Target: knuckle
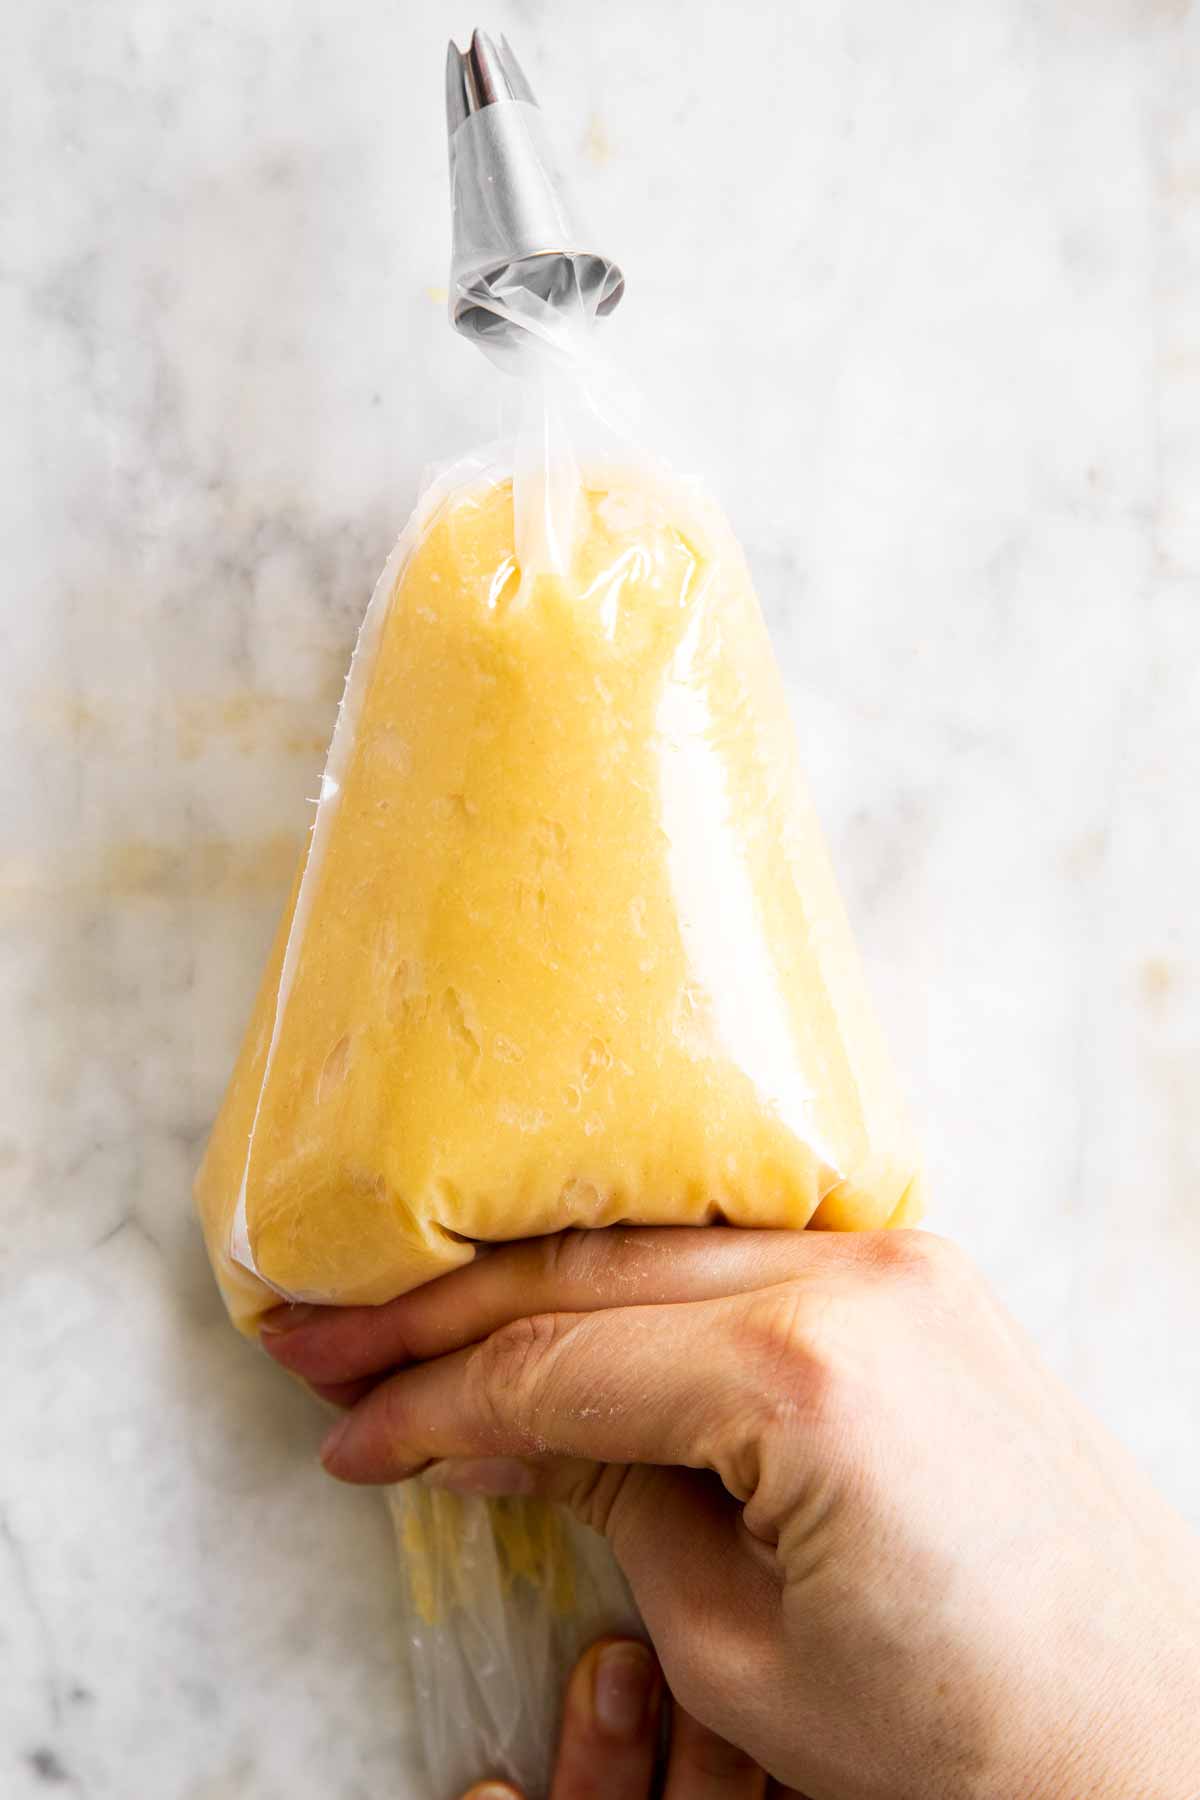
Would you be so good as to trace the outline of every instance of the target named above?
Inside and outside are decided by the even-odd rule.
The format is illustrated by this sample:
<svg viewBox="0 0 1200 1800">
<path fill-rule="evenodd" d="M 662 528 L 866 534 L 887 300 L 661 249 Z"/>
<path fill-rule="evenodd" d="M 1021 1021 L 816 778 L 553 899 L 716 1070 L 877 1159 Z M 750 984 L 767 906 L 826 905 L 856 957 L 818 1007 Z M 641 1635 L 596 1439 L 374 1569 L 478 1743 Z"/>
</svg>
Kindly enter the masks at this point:
<svg viewBox="0 0 1200 1800">
<path fill-rule="evenodd" d="M 750 1355 L 760 1366 L 764 1361 L 773 1369 L 786 1373 L 807 1363 L 812 1357 L 815 1314 L 810 1295 L 799 1282 L 788 1282 L 749 1294 L 739 1309 L 736 1328 L 739 1350 Z"/>
<path fill-rule="evenodd" d="M 951 1240 L 929 1231 L 912 1229 L 879 1232 L 872 1246 L 873 1260 L 880 1271 L 890 1276 L 894 1274 L 920 1282 L 949 1284 L 962 1281 L 969 1273 L 971 1266 L 964 1252 Z"/>
<path fill-rule="evenodd" d="M 543 1239 L 540 1251 L 541 1275 L 548 1289 L 577 1285 L 593 1277 L 597 1258 L 593 1240 L 598 1234 L 582 1229 L 570 1229 Z"/>
<path fill-rule="evenodd" d="M 873 1402 L 868 1371 L 876 1354 L 874 1342 L 879 1330 L 864 1312 L 862 1292 L 845 1283 L 819 1287 L 800 1279 L 751 1297 L 741 1316 L 738 1347 L 749 1375 L 743 1412 L 745 1438 L 757 1444 L 756 1488 L 765 1470 L 768 1451 L 790 1460 L 798 1426 L 819 1432 L 824 1442 L 856 1443 L 869 1425 Z"/>
<path fill-rule="evenodd" d="M 534 1426 L 540 1395 L 552 1356 L 568 1321 L 549 1313 L 520 1318 L 496 1330 L 473 1352 L 468 1367 L 472 1398 L 484 1429 L 498 1441 L 516 1440 L 528 1448 L 537 1448 Z"/>
<path fill-rule="evenodd" d="M 749 1295 L 739 1309 L 735 1330 L 735 1348 L 753 1374 L 749 1387 L 759 1408 L 770 1418 L 782 1410 L 810 1409 L 823 1397 L 833 1366 L 830 1314 L 831 1298 L 797 1280 Z"/>
<path fill-rule="evenodd" d="M 641 1248 L 636 1230 L 625 1227 L 569 1229 L 542 1240 L 539 1256 L 539 1273 L 543 1290 L 547 1295 L 592 1296 L 600 1292 L 613 1278 L 636 1266 Z"/>
</svg>

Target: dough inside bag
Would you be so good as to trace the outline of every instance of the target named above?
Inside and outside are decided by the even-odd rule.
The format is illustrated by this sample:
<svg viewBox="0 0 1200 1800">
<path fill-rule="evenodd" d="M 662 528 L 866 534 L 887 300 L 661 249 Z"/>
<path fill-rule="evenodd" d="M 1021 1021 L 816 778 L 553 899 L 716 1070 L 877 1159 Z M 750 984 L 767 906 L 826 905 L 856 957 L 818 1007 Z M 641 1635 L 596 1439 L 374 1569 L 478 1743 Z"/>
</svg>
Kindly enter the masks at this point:
<svg viewBox="0 0 1200 1800">
<path fill-rule="evenodd" d="M 381 1302 L 472 1258 L 473 1244 L 618 1221 L 861 1228 L 900 1222 L 919 1212 L 917 1162 L 894 1076 L 864 994 L 854 946 L 800 772 L 782 688 L 742 556 L 719 512 L 690 488 L 619 470 L 584 480 L 569 574 L 523 577 L 515 555 L 512 480 L 476 475 L 443 494 L 424 519 L 387 595 L 357 706 L 340 720 L 314 837 L 281 928 L 196 1188 L 209 1247 L 230 1311 L 245 1330 L 281 1295 L 334 1303 Z"/>
</svg>

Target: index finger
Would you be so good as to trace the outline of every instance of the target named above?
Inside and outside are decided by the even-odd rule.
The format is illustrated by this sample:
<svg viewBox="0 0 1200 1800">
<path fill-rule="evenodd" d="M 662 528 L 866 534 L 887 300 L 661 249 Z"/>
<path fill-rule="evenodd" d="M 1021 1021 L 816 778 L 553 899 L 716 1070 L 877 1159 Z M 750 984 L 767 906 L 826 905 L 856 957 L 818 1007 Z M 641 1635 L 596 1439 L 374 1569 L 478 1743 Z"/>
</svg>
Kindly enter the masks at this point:
<svg viewBox="0 0 1200 1800">
<path fill-rule="evenodd" d="M 872 1240 L 885 1234 L 850 1235 L 710 1226 L 581 1230 L 495 1247 L 475 1262 L 381 1306 L 340 1308 L 282 1307 L 264 1319 L 262 1342 L 273 1358 L 309 1382 L 323 1386 L 357 1382 L 411 1362 L 440 1356 L 474 1343 L 519 1317 L 554 1312 L 588 1312 L 612 1307 L 680 1303 L 745 1292 L 876 1255 Z"/>
</svg>

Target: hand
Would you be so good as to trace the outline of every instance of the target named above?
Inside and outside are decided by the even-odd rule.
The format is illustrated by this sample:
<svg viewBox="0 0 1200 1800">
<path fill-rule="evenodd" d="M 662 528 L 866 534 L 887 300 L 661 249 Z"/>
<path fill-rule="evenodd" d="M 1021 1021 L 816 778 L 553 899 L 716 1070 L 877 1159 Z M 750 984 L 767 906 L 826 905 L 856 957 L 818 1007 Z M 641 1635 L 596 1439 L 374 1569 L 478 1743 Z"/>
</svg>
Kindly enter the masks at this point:
<svg viewBox="0 0 1200 1800">
<path fill-rule="evenodd" d="M 417 1474 L 467 1491 L 535 1493 L 563 1501 L 613 1543 L 675 1696 L 693 1717 L 814 1800 L 1131 1800 L 1191 1800 L 1200 1787 L 1200 1582 L 1195 1541 L 1120 1450 L 1056 1382 L 960 1252 L 928 1233 L 799 1234 L 711 1229 L 584 1232 L 500 1249 L 380 1309 L 280 1309 L 263 1338 L 277 1360 L 353 1408 L 325 1443 L 325 1466 L 341 1480 L 387 1483 Z"/>
<path fill-rule="evenodd" d="M 550 1800 L 645 1800 L 661 1792 L 661 1800 L 763 1800 L 768 1792 L 766 1775 L 742 1752 L 718 1739 L 678 1707 L 672 1707 L 667 1771 L 661 1790 L 654 1784 L 664 1694 L 660 1672 L 647 1646 L 635 1641 L 605 1639 L 590 1648 L 580 1660 L 568 1684 Z M 523 1800 L 518 1790 L 504 1781 L 486 1781 L 473 1786 L 462 1800 Z M 771 1784 L 769 1800 L 789 1800 L 789 1792 Z"/>
</svg>

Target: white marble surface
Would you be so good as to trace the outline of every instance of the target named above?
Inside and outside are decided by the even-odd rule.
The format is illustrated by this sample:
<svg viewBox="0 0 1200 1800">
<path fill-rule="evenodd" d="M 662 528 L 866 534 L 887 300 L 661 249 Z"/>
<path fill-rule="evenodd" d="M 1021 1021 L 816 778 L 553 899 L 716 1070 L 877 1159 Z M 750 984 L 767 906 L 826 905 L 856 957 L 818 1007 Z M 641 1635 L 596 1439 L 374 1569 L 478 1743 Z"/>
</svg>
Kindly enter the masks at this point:
<svg viewBox="0 0 1200 1800">
<path fill-rule="evenodd" d="M 14 1800 L 59 1790 L 101 1800 L 325 1800 L 416 1794 L 383 1512 L 372 1496 L 335 1490 L 315 1470 L 316 1412 L 225 1326 L 189 1208 L 188 1183 L 231 1060 L 314 785 L 355 621 L 426 463 L 492 433 L 499 380 L 444 324 L 447 242 L 440 69 L 446 35 L 477 21 L 440 3 L 48 0 L 5 15 L 0 293 L 3 585 L 0 919 L 6 1022 L 1 1108 L 4 1456 L 0 1460 L 0 1792 Z M 1179 0 L 816 0 L 653 6 L 498 0 L 485 23 L 514 37 L 630 286 L 611 338 L 720 487 L 750 552 L 794 692 L 808 760 L 883 1010 L 927 1132 L 940 1221 L 970 1244 L 1052 1357 L 1200 1525 L 1200 79 L 1200 11 Z"/>
</svg>

